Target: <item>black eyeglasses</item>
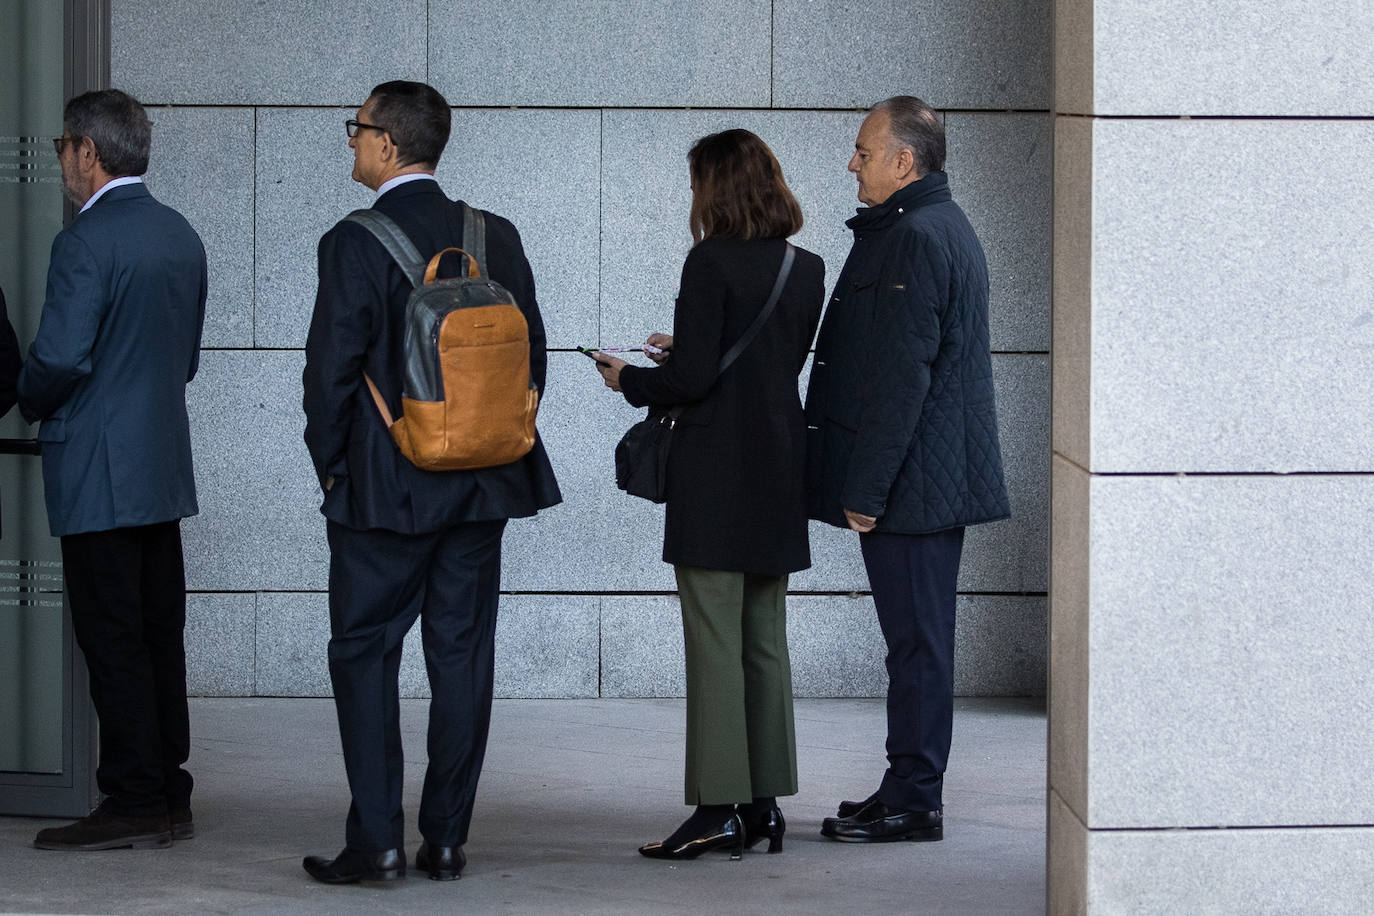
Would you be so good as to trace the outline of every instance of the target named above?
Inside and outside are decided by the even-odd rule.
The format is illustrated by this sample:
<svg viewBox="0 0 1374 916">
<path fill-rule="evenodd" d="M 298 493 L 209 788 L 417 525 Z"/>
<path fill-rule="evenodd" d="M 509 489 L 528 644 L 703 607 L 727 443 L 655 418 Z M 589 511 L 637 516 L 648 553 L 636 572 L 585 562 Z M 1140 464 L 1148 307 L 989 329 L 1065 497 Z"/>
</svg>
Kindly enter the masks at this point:
<svg viewBox="0 0 1374 916">
<path fill-rule="evenodd" d="M 345 121 L 346 134 L 350 138 L 355 137 L 360 129 L 366 128 L 381 132 L 385 132 L 389 129 L 383 127 L 359 121 L 355 119 L 349 119 Z"/>
<path fill-rule="evenodd" d="M 66 135 L 52 138 L 56 154 L 60 156 L 66 143 L 70 142 L 77 143 L 82 139 L 81 137 Z"/>
</svg>

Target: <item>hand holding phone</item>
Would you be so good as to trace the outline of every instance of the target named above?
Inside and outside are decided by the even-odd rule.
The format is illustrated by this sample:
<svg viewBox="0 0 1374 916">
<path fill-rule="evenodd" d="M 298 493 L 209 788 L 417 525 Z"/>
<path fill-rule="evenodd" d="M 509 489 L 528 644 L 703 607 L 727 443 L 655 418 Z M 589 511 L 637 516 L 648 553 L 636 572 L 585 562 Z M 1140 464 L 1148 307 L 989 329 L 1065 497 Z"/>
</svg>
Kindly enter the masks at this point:
<svg viewBox="0 0 1374 916">
<path fill-rule="evenodd" d="M 615 392 L 620 392 L 619 379 L 621 368 L 628 364 L 623 360 L 611 356 L 608 361 L 604 361 L 600 358 L 604 351 L 578 346 L 577 350 L 595 361 L 599 372 L 606 386 Z"/>
<path fill-rule="evenodd" d="M 576 350 L 586 356 L 594 360 L 598 366 L 608 366 L 611 364 L 604 362 L 598 358 L 597 353 L 600 352 L 593 348 L 589 348 L 578 346 Z"/>
</svg>

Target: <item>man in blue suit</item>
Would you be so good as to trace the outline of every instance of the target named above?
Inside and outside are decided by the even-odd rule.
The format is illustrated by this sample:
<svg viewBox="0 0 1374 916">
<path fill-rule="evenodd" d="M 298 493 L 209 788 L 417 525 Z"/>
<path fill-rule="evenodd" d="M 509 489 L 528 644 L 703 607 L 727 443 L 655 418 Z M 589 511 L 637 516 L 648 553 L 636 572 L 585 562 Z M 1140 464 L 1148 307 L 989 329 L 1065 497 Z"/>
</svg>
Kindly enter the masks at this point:
<svg viewBox="0 0 1374 916">
<path fill-rule="evenodd" d="M 93 813 L 67 826 L 41 830 L 34 843 L 38 848 L 76 850 L 167 846 L 194 833 L 190 805 L 192 778 L 183 766 L 190 754 L 184 652 L 185 588 L 179 520 L 197 513 L 185 389 L 197 370 L 207 285 L 206 255 L 197 234 L 180 214 L 154 200 L 139 177 L 147 170 L 152 127 L 141 104 L 121 91 L 105 90 L 77 96 L 64 109 L 64 135 L 55 139 L 65 195 L 83 209 L 54 241 L 40 326 L 18 379 L 19 407 L 28 422 L 41 420 L 43 478 L 51 533 L 61 539 L 66 588 L 75 635 L 90 672 L 90 691 L 100 726 L 99 789 L 107 796 Z"/>
<path fill-rule="evenodd" d="M 17 400 L 16 383 L 21 364 L 21 356 L 16 334 L 9 320 L 3 290 L 0 288 L 0 417 L 4 416 L 15 404 Z"/>
<path fill-rule="evenodd" d="M 22 360 L 20 349 L 15 331 L 9 320 L 3 290 L 0 288 L 0 417 L 4 417 L 17 402 L 17 379 Z"/>
<path fill-rule="evenodd" d="M 419 829 L 423 839 L 414 863 L 433 880 L 457 880 L 466 861 L 464 850 L 488 734 L 493 690 L 494 636 L 500 589 L 501 543 L 508 518 L 530 517 L 562 500 L 541 440 L 523 457 L 507 464 L 471 470 L 423 471 L 401 454 L 368 389 L 365 372 L 394 417 L 402 412 L 406 304 L 413 288 L 404 271 L 368 229 L 346 218 L 326 233 L 318 244 L 319 287 L 306 345 L 303 377 L 304 437 L 321 485 L 330 553 L 328 658 L 352 803 L 346 821 L 346 846 L 338 856 L 306 856 L 302 866 L 315 880 L 336 884 L 400 879 L 406 875 L 398 674 L 404 637 L 418 617 L 431 692 L 427 738 L 428 764 L 419 806 Z M 433 176 L 451 130 L 451 112 L 443 95 L 422 82 L 392 81 L 376 86 L 346 128 L 354 158 L 352 178 L 376 192 L 373 209 L 392 220 L 424 257 L 467 243 L 462 206 L 444 193 Z M 511 292 L 528 325 L 530 375 L 542 394 L 546 373 L 545 334 L 532 275 L 516 226 L 493 213 L 484 213 L 487 275 Z"/>
</svg>

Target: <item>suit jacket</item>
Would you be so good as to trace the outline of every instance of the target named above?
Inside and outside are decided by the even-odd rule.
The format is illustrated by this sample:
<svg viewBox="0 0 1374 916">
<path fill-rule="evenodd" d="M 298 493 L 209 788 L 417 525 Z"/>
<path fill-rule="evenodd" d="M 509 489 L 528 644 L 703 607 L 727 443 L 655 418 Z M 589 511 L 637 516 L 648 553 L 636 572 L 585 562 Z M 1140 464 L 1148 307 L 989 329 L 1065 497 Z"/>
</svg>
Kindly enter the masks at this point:
<svg viewBox="0 0 1374 916">
<path fill-rule="evenodd" d="M 22 361 L 20 348 L 15 331 L 8 317 L 5 296 L 0 289 L 0 417 L 4 416 L 17 402 L 17 380 Z"/>
<path fill-rule="evenodd" d="M 306 363 L 303 375 L 306 444 L 323 487 L 327 484 L 321 511 L 331 521 L 360 530 L 378 528 L 403 533 L 430 533 L 460 522 L 525 517 L 562 501 L 552 469 L 540 439 L 525 457 L 503 466 L 475 470 L 434 472 L 419 469 L 401 454 L 379 414 L 362 376 L 365 371 L 375 381 L 393 416 L 401 416 L 405 304 L 413 288 L 391 256 L 367 228 L 342 220 L 321 238 L 318 251 L 319 287 L 306 345 Z M 462 244 L 462 208 L 445 196 L 434 180 L 415 180 L 390 189 L 374 207 L 395 221 L 424 256 Z M 542 396 L 546 374 L 545 334 L 531 273 L 517 230 L 507 219 L 485 213 L 488 275 L 511 291 L 529 326 L 531 372 Z"/>
<path fill-rule="evenodd" d="M 21 364 L 21 353 L 16 334 L 8 318 L 3 290 L 0 290 L 0 417 L 4 417 L 17 401 L 17 379 Z"/>
<path fill-rule="evenodd" d="M 185 389 L 197 370 L 207 288 L 206 254 L 198 235 L 178 212 L 157 202 L 142 183 L 110 190 L 57 235 L 52 246 L 46 296 L 38 330 L 18 380 L 19 406 L 27 421 L 41 420 L 42 464 L 50 529 L 54 536 L 154 524 L 197 514 Z"/>
<path fill-rule="evenodd" d="M 663 560 L 678 565 L 779 576 L 810 566 L 805 480 L 805 426 L 797 383 L 819 321 L 824 297 L 824 264 L 818 256 L 800 249 L 777 306 L 755 338 L 723 374 L 718 369 L 721 356 L 744 334 L 764 305 L 775 282 L 786 245 L 782 239 L 706 238 L 691 250 L 684 265 L 674 319 L 672 356 L 656 368 L 624 367 L 619 382 L 628 402 L 635 405 L 690 405 L 678 419 L 669 456 Z"/>
</svg>

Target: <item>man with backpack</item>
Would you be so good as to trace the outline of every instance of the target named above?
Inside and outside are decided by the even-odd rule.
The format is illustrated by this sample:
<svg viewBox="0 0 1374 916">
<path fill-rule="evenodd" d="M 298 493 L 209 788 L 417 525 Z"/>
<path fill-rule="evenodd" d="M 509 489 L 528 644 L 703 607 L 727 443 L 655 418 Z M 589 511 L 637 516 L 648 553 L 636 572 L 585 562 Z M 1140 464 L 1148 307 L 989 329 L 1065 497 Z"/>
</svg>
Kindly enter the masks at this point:
<svg viewBox="0 0 1374 916">
<path fill-rule="evenodd" d="M 403 638 L 418 615 L 431 690 L 426 773 L 419 810 L 420 845 L 414 864 L 435 880 L 458 879 L 488 732 L 502 535 L 508 518 L 527 517 L 562 501 L 551 466 L 533 427 L 533 412 L 546 377 L 545 337 L 531 273 L 518 232 L 509 221 L 448 199 L 433 176 L 449 136 L 451 111 L 442 94 L 420 82 L 393 81 L 377 86 L 346 127 L 354 157 L 352 178 L 378 193 L 371 210 L 343 219 L 319 243 L 319 287 L 307 341 L 304 376 L 305 440 L 321 483 L 330 550 L 329 601 L 331 628 L 329 664 L 352 803 L 346 822 L 346 848 L 336 857 L 307 856 L 303 864 L 310 876 L 327 883 L 398 879 L 406 875 L 398 677 Z M 504 335 L 476 375 L 451 373 L 494 334 Z M 466 251 L 444 255 L 442 265 L 481 279 L 425 282 L 449 247 Z M 486 448 L 490 431 L 512 431 L 502 448 Z"/>
</svg>

